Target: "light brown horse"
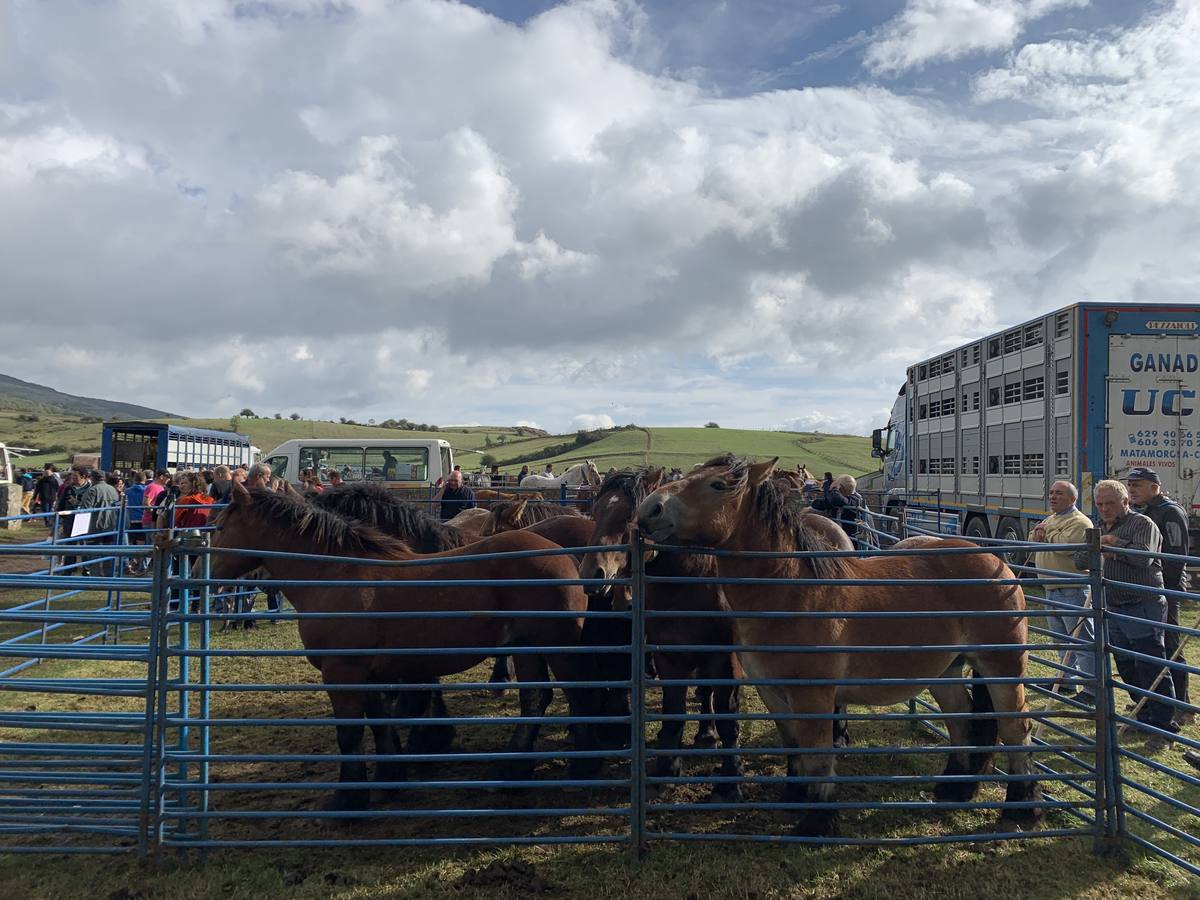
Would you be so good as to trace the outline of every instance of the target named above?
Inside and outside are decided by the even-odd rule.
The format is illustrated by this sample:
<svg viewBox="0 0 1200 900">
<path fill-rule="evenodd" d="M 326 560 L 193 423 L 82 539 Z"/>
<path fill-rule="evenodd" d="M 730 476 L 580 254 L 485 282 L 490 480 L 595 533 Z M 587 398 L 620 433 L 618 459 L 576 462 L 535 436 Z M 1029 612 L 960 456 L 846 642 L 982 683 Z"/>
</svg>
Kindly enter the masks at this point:
<svg viewBox="0 0 1200 900">
<path fill-rule="evenodd" d="M 422 683 L 471 668 L 506 642 L 534 648 L 578 645 L 582 628 L 582 617 L 363 618 L 301 618 L 299 636 L 326 685 Z M 248 492 L 236 484 L 231 504 L 219 516 L 212 547 L 387 560 L 448 559 L 469 554 L 559 549 L 547 540 L 520 532 L 499 535 L 468 547 L 423 556 L 368 526 L 305 502 L 302 498 L 259 489 Z M 511 611 L 540 610 L 582 613 L 587 600 L 580 586 L 513 587 L 491 586 L 410 588 L 366 585 L 362 587 L 288 586 L 288 598 L 300 613 L 436 611 Z M 211 564 L 212 578 L 233 579 L 261 566 L 274 578 L 302 580 L 423 580 L 576 579 L 575 563 L 562 556 L 477 560 L 455 564 L 400 567 L 369 566 L 343 562 L 214 553 Z M 361 755 L 364 727 L 353 720 L 389 716 L 381 691 L 329 690 L 334 716 L 348 721 L 336 727 L 339 751 L 344 755 Z M 550 669 L 558 680 L 588 680 L 593 668 L 587 654 L 549 653 L 517 655 L 517 676 L 523 681 L 546 681 Z M 339 780 L 349 785 L 335 792 L 330 806 L 336 810 L 363 810 L 369 805 L 365 761 L 343 760 Z M 549 689 L 521 689 L 521 716 L 541 717 L 551 700 Z M 521 723 L 513 731 L 509 750 L 526 754 L 532 749 L 540 726 Z M 378 755 L 399 754 L 394 728 L 372 725 Z M 590 714 L 594 702 L 589 692 L 566 689 L 572 714 Z M 401 761 L 377 764 L 376 781 L 403 781 L 405 774 Z M 592 726 L 574 725 L 576 749 L 589 750 L 596 747 Z M 521 758 L 502 768 L 507 777 L 529 777 L 534 761 Z M 596 759 L 571 758 L 571 769 L 583 778 L 598 768 Z M 463 647 L 462 653 L 430 655 L 403 651 Z M 348 649 L 379 649 L 379 654 L 348 656 L 330 652 Z"/>
<path fill-rule="evenodd" d="M 522 529 L 535 523 L 558 517 L 583 517 L 583 513 L 572 507 L 548 502 L 530 502 L 527 498 L 498 502 L 490 507 L 488 519 L 483 522 L 480 532 L 482 537 L 503 532 Z"/>
<path fill-rule="evenodd" d="M 984 678 L 1022 678 L 1027 671 L 1026 618 L 1017 616 L 760 619 L 734 619 L 740 658 L 752 679 L 867 679 L 868 684 L 759 686 L 759 694 L 772 713 L 831 715 L 839 704 L 891 705 L 919 695 L 923 686 L 882 682 L 886 679 L 929 679 L 962 676 L 963 659 Z M 790 490 L 770 476 L 776 461 L 754 464 L 727 454 L 710 461 L 681 480 L 661 486 L 639 506 L 639 526 L 656 541 L 686 543 L 729 550 L 793 552 L 834 549 L 814 528 L 816 517 L 804 515 Z M 726 584 L 725 594 L 734 612 L 787 611 L 821 612 L 1024 611 L 1024 594 L 1018 584 L 985 584 L 965 586 L 773 585 Z M 719 576 L 800 579 L 1014 579 L 1012 571 L 994 555 L 982 553 L 935 556 L 788 559 L 717 557 Z M 1016 749 L 1008 754 L 1009 773 L 1030 776 L 1029 718 L 1019 716 L 947 721 L 953 746 L 991 747 L 997 739 Z M 993 711 L 1020 713 L 1026 710 L 1023 685 L 991 683 L 969 691 L 965 685 L 940 683 L 930 689 L 943 712 Z M 1044 812 L 1038 807 L 1006 805 L 1041 802 L 1037 781 L 1018 778 L 1009 782 L 1001 829 L 1034 825 Z M 799 748 L 834 748 L 830 719 L 777 719 L 785 744 Z M 838 811 L 818 806 L 802 813 L 795 831 L 810 836 L 838 834 Z M 833 752 L 798 755 L 789 760 L 789 774 L 821 778 L 834 776 Z M 991 769 L 992 753 L 950 753 L 945 775 L 983 775 Z M 790 797 L 799 803 L 833 803 L 834 785 L 824 780 L 798 784 Z M 936 783 L 937 799 L 967 801 L 978 795 L 978 779 Z M 838 652 L 840 646 L 920 647 L 970 644 L 1001 646 L 992 650 L 957 649 Z M 829 647 L 829 652 L 810 653 L 758 650 L 769 646 Z M 962 540 L 938 540 L 925 545 L 941 548 L 975 547 Z"/>
</svg>

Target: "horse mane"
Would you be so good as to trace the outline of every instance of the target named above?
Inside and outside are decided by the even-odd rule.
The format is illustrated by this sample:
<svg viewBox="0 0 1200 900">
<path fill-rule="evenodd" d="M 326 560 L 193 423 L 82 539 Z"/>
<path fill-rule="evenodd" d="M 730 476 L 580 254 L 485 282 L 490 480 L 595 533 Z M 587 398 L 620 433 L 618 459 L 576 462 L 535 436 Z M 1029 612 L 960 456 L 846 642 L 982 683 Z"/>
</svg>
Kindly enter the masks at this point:
<svg viewBox="0 0 1200 900">
<path fill-rule="evenodd" d="M 321 508 L 347 518 L 357 520 L 405 543 L 419 553 L 434 553 L 459 547 L 467 543 L 465 536 L 457 529 L 448 527 L 435 517 L 397 496 L 395 492 L 372 482 L 358 482 L 326 490 L 312 497 L 311 502 Z"/>
<path fill-rule="evenodd" d="M 766 478 L 752 489 L 753 509 L 760 523 L 771 532 L 790 536 L 796 552 L 828 552 L 852 549 L 843 531 L 824 517 L 810 515 L 797 494 L 784 479 Z M 815 576 L 822 579 L 850 577 L 848 557 L 806 559 Z M 726 453 L 705 463 L 703 467 L 716 466 L 729 468 L 729 473 L 742 487 L 746 486 L 750 463 L 745 458 Z M 836 533 L 826 525 L 832 525 Z"/>
<path fill-rule="evenodd" d="M 603 479 L 596 492 L 596 499 L 605 494 L 616 491 L 624 495 L 630 502 L 634 509 L 645 499 L 646 493 L 644 482 L 644 477 L 649 470 L 644 468 L 637 470 L 622 470 L 608 474 Z"/>
<path fill-rule="evenodd" d="M 560 516 L 581 516 L 579 512 L 573 508 L 559 505 L 554 503 L 530 501 L 525 503 L 522 520 L 525 526 Z M 512 500 L 492 504 L 491 513 L 497 520 L 501 519 L 524 500 Z"/>
<path fill-rule="evenodd" d="M 298 535 L 307 535 L 325 552 L 336 555 L 344 553 L 371 554 L 390 557 L 411 551 L 405 543 L 367 524 L 312 504 L 300 495 L 272 491 L 265 488 L 251 488 L 249 492 L 252 502 L 248 507 L 235 503 L 222 512 L 223 517 L 234 510 L 246 510 L 263 522 L 284 529 L 292 530 Z"/>
</svg>

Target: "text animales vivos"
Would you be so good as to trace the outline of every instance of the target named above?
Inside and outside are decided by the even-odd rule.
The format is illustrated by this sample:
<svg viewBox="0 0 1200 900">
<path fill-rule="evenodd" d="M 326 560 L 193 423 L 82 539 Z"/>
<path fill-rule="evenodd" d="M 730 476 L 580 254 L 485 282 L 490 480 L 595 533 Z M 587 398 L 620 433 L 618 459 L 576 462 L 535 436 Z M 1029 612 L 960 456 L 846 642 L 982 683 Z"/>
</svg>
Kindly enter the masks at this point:
<svg viewBox="0 0 1200 900">
<path fill-rule="evenodd" d="M 1023 678 L 1027 662 L 1025 617 L 1015 616 L 949 617 L 734 619 L 740 660 L 753 679 L 863 679 L 868 684 L 759 686 L 758 693 L 773 714 L 831 714 L 839 704 L 889 705 L 911 698 L 925 686 L 879 683 L 884 679 L 922 679 L 962 675 L 962 658 L 983 678 Z M 733 455 L 715 458 L 681 480 L 657 487 L 639 506 L 639 525 L 652 539 L 732 550 L 793 552 L 824 549 L 814 537 L 811 516 L 805 516 L 789 490 L 770 477 L 776 461 L 754 464 Z M 1017 583 L 941 587 L 926 585 L 764 585 L 726 584 L 725 595 L 734 612 L 785 611 L 855 612 L 1025 610 L 1024 594 Z M 992 554 L 858 558 L 770 559 L 720 556 L 716 564 L 720 577 L 768 577 L 794 579 L 1015 579 L 1010 569 Z M 1015 749 L 1007 754 L 1010 775 L 1031 776 L 1027 716 L 995 719 L 948 720 L 952 746 L 993 746 L 998 739 Z M 938 684 L 930 689 L 942 711 L 992 710 L 1018 714 L 1026 709 L 1023 685 L 990 683 L 970 691 L 962 684 Z M 1038 783 L 1020 777 L 1008 782 L 1005 811 L 1009 827 L 1030 827 L 1042 816 Z M 833 730 L 828 719 L 776 720 L 785 744 L 796 748 L 833 749 Z M 838 834 L 837 810 L 818 807 L 801 812 L 795 831 L 808 837 Z M 802 754 L 789 760 L 789 774 L 820 778 L 834 776 L 835 758 L 833 753 Z M 951 753 L 945 775 L 982 775 L 991 769 L 991 753 Z M 833 801 L 834 784 L 817 780 L 788 787 L 791 801 L 820 804 Z M 839 652 L 838 646 L 947 646 L 992 645 L 1002 649 L 862 652 Z M 934 795 L 941 800 L 966 801 L 978 794 L 979 782 L 969 780 L 938 783 Z M 774 646 L 830 647 L 828 653 L 770 652 L 752 648 Z M 921 547 L 967 548 L 975 546 L 963 540 L 922 539 Z"/>
</svg>

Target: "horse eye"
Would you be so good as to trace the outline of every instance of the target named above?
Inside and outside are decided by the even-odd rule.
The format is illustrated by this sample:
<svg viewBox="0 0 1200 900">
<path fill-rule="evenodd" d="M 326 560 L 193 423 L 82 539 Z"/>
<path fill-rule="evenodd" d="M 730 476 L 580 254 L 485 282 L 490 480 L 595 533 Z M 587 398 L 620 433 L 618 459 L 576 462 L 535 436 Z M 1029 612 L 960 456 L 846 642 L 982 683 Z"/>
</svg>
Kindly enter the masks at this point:
<svg viewBox="0 0 1200 900">
<path fill-rule="evenodd" d="M 721 480 L 713 481 L 710 486 L 714 489 L 720 491 L 726 490 L 727 486 L 725 482 Z"/>
</svg>

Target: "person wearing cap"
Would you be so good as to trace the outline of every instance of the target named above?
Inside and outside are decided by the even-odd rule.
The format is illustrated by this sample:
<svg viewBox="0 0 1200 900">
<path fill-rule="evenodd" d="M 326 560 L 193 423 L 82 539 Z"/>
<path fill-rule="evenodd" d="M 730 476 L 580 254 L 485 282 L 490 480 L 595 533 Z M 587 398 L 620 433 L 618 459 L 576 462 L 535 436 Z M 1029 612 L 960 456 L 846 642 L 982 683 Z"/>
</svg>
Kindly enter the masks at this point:
<svg viewBox="0 0 1200 900">
<path fill-rule="evenodd" d="M 1046 585 L 1046 597 L 1051 608 L 1047 620 L 1047 627 L 1058 635 L 1075 636 L 1086 643 L 1076 651 L 1059 650 L 1060 661 L 1081 671 L 1084 677 L 1093 678 L 1095 673 L 1095 658 L 1090 646 L 1094 640 L 1093 619 L 1071 615 L 1061 610 L 1067 606 L 1085 607 L 1090 599 L 1090 585 L 1070 585 L 1056 588 Z M 1077 508 L 1078 491 L 1069 481 L 1060 480 L 1053 483 L 1048 491 L 1048 501 L 1052 514 L 1033 528 L 1030 536 L 1033 541 L 1055 544 L 1080 544 L 1086 542 L 1086 531 L 1092 527 L 1092 521 Z M 1037 569 L 1058 572 L 1071 576 L 1087 575 L 1087 569 L 1076 567 L 1072 551 L 1041 551 L 1034 554 L 1034 564 Z M 1064 685 L 1060 690 L 1061 695 L 1070 696 L 1076 692 L 1072 685 Z M 1091 698 L 1084 696 L 1082 700 L 1092 703 Z"/>
<path fill-rule="evenodd" d="M 1102 480 L 1094 486 L 1093 500 L 1101 519 L 1100 540 L 1104 578 L 1108 581 L 1147 587 L 1150 592 L 1109 585 L 1105 592 L 1107 607 L 1114 615 L 1107 620 L 1111 648 L 1117 651 L 1114 655 L 1118 670 L 1133 702 L 1138 704 L 1158 681 L 1154 690 L 1168 700 L 1174 700 L 1174 687 L 1171 677 L 1158 678 L 1166 658 L 1163 623 L 1166 615 L 1165 596 L 1154 591 L 1164 588 L 1160 557 L 1140 554 L 1160 554 L 1162 544 L 1161 533 L 1151 519 L 1130 509 L 1128 488 L 1118 480 Z M 1137 716 L 1139 722 L 1170 734 L 1178 733 L 1179 727 L 1173 721 L 1175 709 L 1170 703 L 1150 701 L 1142 704 Z M 1169 746 L 1169 738 L 1151 731 L 1144 745 L 1145 753 L 1159 752 Z M 1075 553 L 1074 560 L 1080 569 L 1088 564 L 1089 550 Z M 1124 724 L 1118 733 L 1128 737 L 1139 736 L 1138 729 Z M 1121 549 L 1139 551 L 1137 555 L 1121 553 Z"/>
<path fill-rule="evenodd" d="M 1131 506 L 1154 522 L 1162 536 L 1162 550 L 1164 554 L 1186 555 L 1188 551 L 1188 526 L 1187 513 L 1163 491 L 1160 477 L 1154 468 L 1134 467 L 1126 474 Z M 1169 590 L 1187 592 L 1190 580 L 1182 560 L 1162 559 L 1164 587 Z M 1172 669 L 1171 674 L 1177 700 L 1189 704 L 1188 672 Z M 1167 628 L 1164 633 L 1165 648 L 1168 658 L 1186 662 L 1179 650 L 1180 634 Z M 1165 623 L 1179 626 L 1179 598 L 1167 596 L 1167 611 Z M 1175 721 L 1181 725 L 1191 725 L 1195 720 L 1195 714 L 1185 710 L 1176 710 Z"/>
</svg>

